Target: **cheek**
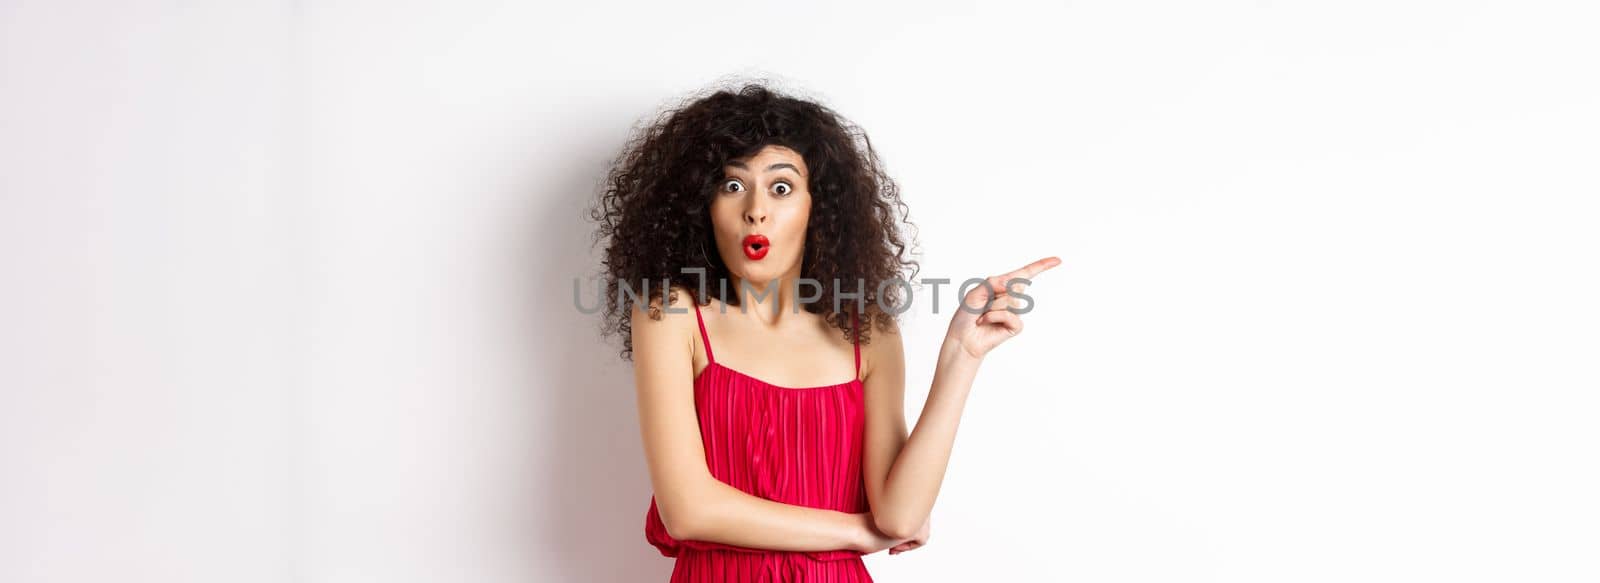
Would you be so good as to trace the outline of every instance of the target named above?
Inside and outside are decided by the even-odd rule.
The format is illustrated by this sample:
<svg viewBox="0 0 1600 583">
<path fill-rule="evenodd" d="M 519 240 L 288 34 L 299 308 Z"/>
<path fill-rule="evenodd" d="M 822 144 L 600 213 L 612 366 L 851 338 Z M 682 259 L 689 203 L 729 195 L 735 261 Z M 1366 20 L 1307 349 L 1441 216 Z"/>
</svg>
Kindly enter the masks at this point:
<svg viewBox="0 0 1600 583">
<path fill-rule="evenodd" d="M 791 210 L 786 224 L 792 227 L 789 231 L 790 238 L 797 241 L 804 241 L 809 224 L 810 214 L 810 208 L 808 203 L 804 205 L 800 205 Z"/>
<path fill-rule="evenodd" d="M 742 221 L 736 210 L 731 205 L 720 205 L 715 203 L 711 206 L 710 213 L 712 224 L 712 229 L 720 243 L 728 246 L 728 244 L 737 245 L 737 241 L 730 243 L 727 239 L 736 237 L 742 228 Z"/>
</svg>

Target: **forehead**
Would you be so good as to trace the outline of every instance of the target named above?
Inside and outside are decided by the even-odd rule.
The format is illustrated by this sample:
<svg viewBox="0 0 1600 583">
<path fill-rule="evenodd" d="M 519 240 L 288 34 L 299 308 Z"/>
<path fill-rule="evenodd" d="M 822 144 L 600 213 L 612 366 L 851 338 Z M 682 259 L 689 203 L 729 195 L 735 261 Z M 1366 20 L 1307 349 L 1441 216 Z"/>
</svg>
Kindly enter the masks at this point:
<svg viewBox="0 0 1600 583">
<path fill-rule="evenodd" d="M 775 164 L 787 163 L 796 167 L 802 174 L 806 172 L 806 167 L 803 157 L 793 150 L 783 146 L 767 145 L 752 156 L 730 160 L 727 167 L 734 169 L 748 170 L 760 173 L 769 171 L 769 167 Z M 783 169 L 779 168 L 772 171 Z"/>
</svg>

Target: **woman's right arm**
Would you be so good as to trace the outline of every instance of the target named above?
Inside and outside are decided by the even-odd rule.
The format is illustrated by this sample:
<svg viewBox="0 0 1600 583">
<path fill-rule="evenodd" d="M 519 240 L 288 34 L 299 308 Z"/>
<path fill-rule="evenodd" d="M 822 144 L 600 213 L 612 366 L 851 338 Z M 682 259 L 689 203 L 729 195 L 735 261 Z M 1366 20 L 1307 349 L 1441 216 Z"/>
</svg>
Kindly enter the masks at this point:
<svg viewBox="0 0 1600 583">
<path fill-rule="evenodd" d="M 633 352 L 638 411 L 644 450 L 659 516 L 673 539 L 706 541 L 759 549 L 796 551 L 857 550 L 868 554 L 899 543 L 877 532 L 869 513 L 850 513 L 786 504 L 750 495 L 713 477 L 707 465 L 693 397 L 693 342 L 699 331 L 692 313 L 672 313 L 662 309 L 660 320 L 654 320 L 638 308 L 631 309 Z M 679 300 L 674 310 L 693 303 Z M 652 303 L 660 305 L 659 295 Z"/>
</svg>

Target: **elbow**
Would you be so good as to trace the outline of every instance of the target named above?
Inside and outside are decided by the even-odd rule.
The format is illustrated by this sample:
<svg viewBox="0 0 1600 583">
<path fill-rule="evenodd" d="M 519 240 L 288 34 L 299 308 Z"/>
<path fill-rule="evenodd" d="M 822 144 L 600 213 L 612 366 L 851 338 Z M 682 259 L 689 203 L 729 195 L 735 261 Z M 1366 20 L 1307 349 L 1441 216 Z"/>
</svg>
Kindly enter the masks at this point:
<svg viewBox="0 0 1600 583">
<path fill-rule="evenodd" d="M 670 514 L 662 513 L 660 517 L 663 525 L 669 537 L 675 540 L 694 540 L 697 536 L 694 529 L 692 520 L 687 516 L 680 512 L 674 512 Z"/>
<path fill-rule="evenodd" d="M 898 539 L 908 539 L 916 535 L 922 524 L 912 524 L 912 520 L 900 519 L 890 516 L 878 516 L 874 515 L 875 527 L 886 536 Z"/>
<path fill-rule="evenodd" d="M 658 509 L 662 525 L 669 536 L 676 540 L 695 540 L 699 538 L 701 531 L 700 524 L 703 520 L 702 516 L 703 512 L 696 512 L 696 505 L 687 500 L 671 500 L 666 504 L 661 504 L 662 500 L 658 499 Z"/>
<path fill-rule="evenodd" d="M 669 492 L 655 492 L 662 525 L 669 536 L 676 540 L 702 540 L 706 535 L 708 521 L 714 520 L 718 507 L 714 499 L 718 494 L 714 489 L 709 490 L 692 483 L 673 489 Z"/>
</svg>

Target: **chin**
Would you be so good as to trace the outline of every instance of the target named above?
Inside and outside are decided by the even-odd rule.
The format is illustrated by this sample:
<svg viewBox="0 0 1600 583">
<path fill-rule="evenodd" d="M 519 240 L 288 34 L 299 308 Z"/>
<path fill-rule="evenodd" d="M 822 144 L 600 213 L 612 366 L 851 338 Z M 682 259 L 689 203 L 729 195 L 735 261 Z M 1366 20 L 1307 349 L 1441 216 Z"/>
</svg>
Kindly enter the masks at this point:
<svg viewBox="0 0 1600 583">
<path fill-rule="evenodd" d="M 774 263 L 767 263 L 772 258 L 768 257 L 761 260 L 751 260 L 747 258 L 743 260 L 743 264 L 737 275 L 753 287 L 759 289 L 768 284 L 769 281 L 777 279 L 781 276 L 782 271 L 773 267 Z"/>
<path fill-rule="evenodd" d="M 738 275 L 741 279 L 758 288 L 774 277 L 761 265 L 755 265 L 760 262 L 746 260 L 746 264 Z"/>
</svg>

